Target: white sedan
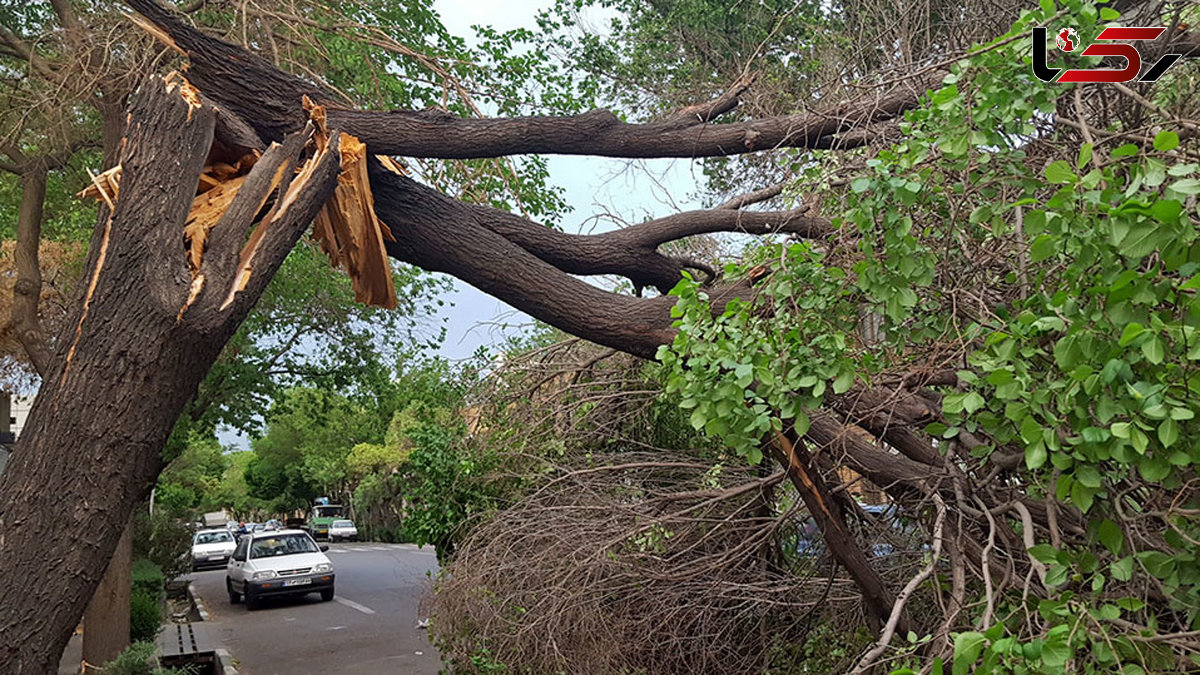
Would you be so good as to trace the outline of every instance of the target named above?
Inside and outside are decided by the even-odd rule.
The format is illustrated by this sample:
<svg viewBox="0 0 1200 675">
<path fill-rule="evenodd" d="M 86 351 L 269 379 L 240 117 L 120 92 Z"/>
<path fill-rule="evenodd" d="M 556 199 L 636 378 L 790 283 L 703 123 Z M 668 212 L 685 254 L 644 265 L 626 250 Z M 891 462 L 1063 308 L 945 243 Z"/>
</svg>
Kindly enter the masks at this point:
<svg viewBox="0 0 1200 675">
<path fill-rule="evenodd" d="M 358 532 L 353 522 L 349 520 L 336 520 L 331 523 L 328 531 L 328 535 L 331 542 L 344 541 L 358 541 Z"/>
<path fill-rule="evenodd" d="M 220 567 L 225 566 L 236 546 L 235 538 L 224 528 L 201 530 L 194 535 L 191 551 L 192 559 L 192 567 L 194 571 L 207 567 Z"/>
<path fill-rule="evenodd" d="M 251 532 L 241 539 L 227 565 L 227 592 L 231 603 L 236 604 L 244 598 L 248 609 L 257 609 L 262 598 L 270 596 L 297 595 L 318 592 L 324 602 L 334 598 L 334 566 L 323 552 L 329 548 L 325 545 L 318 546 L 308 533 L 299 530 Z"/>
</svg>

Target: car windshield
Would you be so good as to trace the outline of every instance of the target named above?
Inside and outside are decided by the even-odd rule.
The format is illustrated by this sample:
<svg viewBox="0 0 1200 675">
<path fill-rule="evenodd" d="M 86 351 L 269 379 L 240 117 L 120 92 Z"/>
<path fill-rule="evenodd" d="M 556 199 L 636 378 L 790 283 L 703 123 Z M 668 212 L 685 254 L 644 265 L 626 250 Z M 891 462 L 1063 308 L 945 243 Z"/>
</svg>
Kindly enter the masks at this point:
<svg viewBox="0 0 1200 675">
<path fill-rule="evenodd" d="M 343 507 L 339 505 L 323 505 L 314 507 L 314 517 L 319 518 L 335 518 L 343 515 Z"/>
<path fill-rule="evenodd" d="M 202 532 L 197 534 L 195 538 L 195 544 L 207 544 L 232 542 L 234 538 L 227 532 L 221 531 L 219 532 Z"/>
<path fill-rule="evenodd" d="M 313 541 L 305 534 L 289 534 L 285 535 L 256 538 L 251 545 L 250 557 L 255 559 L 303 553 L 315 553 L 319 550 Z"/>
<path fill-rule="evenodd" d="M 350 528 L 354 527 L 353 521 L 347 520 L 339 520 L 332 523 L 332 527 L 339 528 Z"/>
</svg>

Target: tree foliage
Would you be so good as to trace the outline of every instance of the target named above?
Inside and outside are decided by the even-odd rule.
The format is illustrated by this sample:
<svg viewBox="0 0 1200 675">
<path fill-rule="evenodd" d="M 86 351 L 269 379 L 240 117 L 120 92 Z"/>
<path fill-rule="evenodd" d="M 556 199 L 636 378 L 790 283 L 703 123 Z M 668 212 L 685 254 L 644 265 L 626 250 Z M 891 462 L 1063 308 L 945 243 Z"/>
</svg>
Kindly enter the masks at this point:
<svg viewBox="0 0 1200 675">
<path fill-rule="evenodd" d="M 681 393 L 695 426 L 723 439 L 754 464 L 762 459 L 761 437 L 789 426 L 803 434 L 822 405 L 867 386 L 931 371 L 954 370 L 953 385 L 937 390 L 938 418 L 925 426 L 940 453 L 975 478 L 975 496 L 997 480 L 1065 515 L 1042 528 L 1015 509 L 999 525 L 1015 533 L 1010 554 L 1030 575 L 1007 583 L 985 576 L 967 591 L 966 605 L 975 608 L 928 623 L 928 630 L 955 628 L 954 672 L 1166 671 L 1194 666 L 1195 646 L 1185 638 L 1200 622 L 1194 479 L 1200 460 L 1192 426 L 1200 401 L 1193 371 L 1200 323 L 1197 150 L 1162 112 L 1195 119 L 1195 65 L 1175 68 L 1155 88 L 1157 103 L 1144 99 L 1111 110 L 1107 119 L 1080 105 L 1080 89 L 1071 97 L 1034 79 L 1029 67 L 1029 27 L 1064 22 L 1091 36 L 1120 14 L 1102 5 L 1048 2 L 959 63 L 902 123 L 903 141 L 863 155 L 864 167 L 833 189 L 842 172 L 837 160 L 817 153 L 798 181 L 825 194 L 825 210 L 839 214 L 842 235 L 827 246 L 785 242 L 763 247 L 737 273 L 765 264 L 773 271 L 755 302 L 735 302 L 714 313 L 703 288 L 687 280 L 676 289 L 679 336 L 659 356 L 673 371 L 668 388 Z M 1080 130 L 1051 123 L 1078 115 Z M 996 468 L 1015 453 L 1020 464 Z"/>
</svg>

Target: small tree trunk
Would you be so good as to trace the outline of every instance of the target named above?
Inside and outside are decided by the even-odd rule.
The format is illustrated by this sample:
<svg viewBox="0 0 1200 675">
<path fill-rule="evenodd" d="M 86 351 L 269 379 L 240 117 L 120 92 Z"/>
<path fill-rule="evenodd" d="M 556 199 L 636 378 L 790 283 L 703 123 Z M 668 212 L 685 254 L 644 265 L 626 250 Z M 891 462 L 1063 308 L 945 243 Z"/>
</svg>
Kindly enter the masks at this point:
<svg viewBox="0 0 1200 675">
<path fill-rule="evenodd" d="M 841 510 L 803 443 L 803 439 L 777 432 L 773 443 L 780 453 L 779 459 L 819 528 L 823 538 L 833 556 L 850 574 L 862 594 L 869 622 L 873 631 L 878 632 L 890 614 L 895 599 L 861 548 L 854 540 L 846 524 Z M 908 622 L 901 620 L 906 629 Z"/>
<path fill-rule="evenodd" d="M 122 534 L 103 578 L 87 607 L 83 623 L 82 659 L 89 668 L 86 672 L 99 672 L 99 668 L 119 655 L 130 643 L 131 565 L 132 561 L 132 521 Z"/>
</svg>

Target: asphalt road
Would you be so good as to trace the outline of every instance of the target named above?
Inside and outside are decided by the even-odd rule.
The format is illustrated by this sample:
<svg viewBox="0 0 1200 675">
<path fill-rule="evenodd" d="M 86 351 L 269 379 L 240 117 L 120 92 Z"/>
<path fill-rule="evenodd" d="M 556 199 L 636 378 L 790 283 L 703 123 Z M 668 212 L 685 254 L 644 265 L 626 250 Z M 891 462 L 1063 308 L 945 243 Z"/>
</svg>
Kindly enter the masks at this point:
<svg viewBox="0 0 1200 675">
<path fill-rule="evenodd" d="M 262 608 L 251 612 L 242 604 L 231 606 L 224 587 L 224 569 L 191 574 L 195 587 L 211 614 L 210 632 L 233 654 L 243 675 L 365 673 L 437 674 L 441 663 L 424 630 L 417 627 L 420 600 L 430 587 L 430 576 L 437 568 L 434 549 L 405 544 L 333 543 L 328 554 L 335 568 L 336 590 L 334 602 L 322 602 L 316 593 L 294 598 L 265 599 Z"/>
</svg>

